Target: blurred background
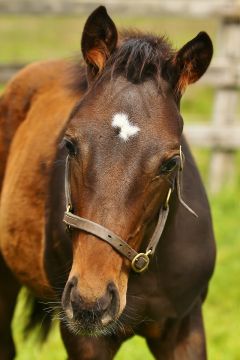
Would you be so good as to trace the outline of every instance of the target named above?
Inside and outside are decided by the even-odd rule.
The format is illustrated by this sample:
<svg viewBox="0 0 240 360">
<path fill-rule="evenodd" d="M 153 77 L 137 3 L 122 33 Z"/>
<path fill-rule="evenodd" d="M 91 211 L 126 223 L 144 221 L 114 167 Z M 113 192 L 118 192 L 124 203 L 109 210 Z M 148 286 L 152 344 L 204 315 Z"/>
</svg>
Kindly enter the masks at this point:
<svg viewBox="0 0 240 360">
<path fill-rule="evenodd" d="M 99 5 L 105 5 L 118 28 L 130 28 L 167 35 L 174 47 L 179 48 L 203 30 L 211 36 L 214 44 L 214 58 L 206 75 L 196 84 L 189 86 L 182 100 L 182 114 L 185 121 L 185 133 L 190 143 L 204 180 L 211 204 L 218 250 L 216 271 L 210 285 L 208 298 L 204 306 L 205 325 L 207 335 L 209 360 L 240 360 L 240 226 L 240 186 L 240 112 L 239 97 L 240 75 L 240 0 L 234 0 L 140 0 L 136 1 L 128 0 L 91 1 L 77 0 L 0 0 L 0 92 L 4 91 L 5 84 L 16 71 L 26 64 L 37 60 L 70 57 L 80 53 L 80 39 L 84 23 L 88 15 Z M 27 341 L 23 339 L 22 330 L 25 311 L 23 303 L 24 289 L 20 295 L 13 323 L 13 328 L 18 351 L 17 360 L 59 360 L 66 357 L 59 335 L 57 320 L 47 342 L 41 349 L 35 342 L 38 337 L 38 332 L 33 333 Z M 135 337 L 123 345 L 116 360 L 148 360 L 152 359 L 143 339 Z"/>
</svg>

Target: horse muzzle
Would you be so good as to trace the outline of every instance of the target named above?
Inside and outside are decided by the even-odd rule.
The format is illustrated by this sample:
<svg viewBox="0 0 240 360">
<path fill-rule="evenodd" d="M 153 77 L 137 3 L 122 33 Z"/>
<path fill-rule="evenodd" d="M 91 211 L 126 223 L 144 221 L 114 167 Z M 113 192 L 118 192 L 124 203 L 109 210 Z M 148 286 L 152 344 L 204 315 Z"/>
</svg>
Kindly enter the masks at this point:
<svg viewBox="0 0 240 360">
<path fill-rule="evenodd" d="M 90 301 L 82 296 L 78 288 L 78 280 L 76 277 L 72 277 L 66 284 L 62 297 L 62 306 L 66 315 L 66 319 L 71 330 L 75 333 L 87 335 L 97 335 L 103 333 L 105 328 L 115 320 L 118 315 L 120 306 L 119 293 L 114 283 L 110 282 L 107 286 L 105 293 L 102 297 L 95 299 L 95 301 Z"/>
</svg>

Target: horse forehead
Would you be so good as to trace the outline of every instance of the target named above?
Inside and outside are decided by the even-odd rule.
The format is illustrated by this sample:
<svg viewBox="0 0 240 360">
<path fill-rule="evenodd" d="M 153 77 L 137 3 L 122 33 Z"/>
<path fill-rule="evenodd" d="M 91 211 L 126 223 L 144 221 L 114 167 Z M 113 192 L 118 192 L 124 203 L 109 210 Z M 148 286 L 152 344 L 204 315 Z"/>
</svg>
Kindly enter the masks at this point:
<svg viewBox="0 0 240 360">
<path fill-rule="evenodd" d="M 128 115 L 139 112 L 139 114 L 148 112 L 148 109 L 152 108 L 154 104 L 160 101 L 162 97 L 157 88 L 156 85 L 152 80 L 146 81 L 140 84 L 134 84 L 129 82 L 124 79 L 120 79 L 112 84 L 110 83 L 106 88 L 107 97 L 112 108 L 116 107 L 119 111 L 117 112 L 124 111 L 128 112 Z M 105 94 L 103 94 L 103 95 L 106 100 Z"/>
<path fill-rule="evenodd" d="M 101 126 L 101 120 L 104 127 L 106 121 L 111 124 L 115 116 L 119 119 L 114 121 L 116 122 L 120 121 L 123 124 L 129 124 L 144 127 L 155 126 L 160 116 L 165 118 L 170 117 L 177 109 L 173 101 L 173 97 L 159 90 L 153 80 L 146 81 L 140 84 L 133 84 L 124 79 L 119 78 L 118 80 L 107 83 L 97 92 L 97 96 L 92 97 L 90 107 L 90 112 L 92 113 L 92 117 L 98 121 L 99 129 Z"/>
<path fill-rule="evenodd" d="M 83 140 L 90 138 L 92 142 L 99 142 L 99 138 L 119 139 L 123 142 L 132 143 L 136 143 L 134 139 L 146 139 L 158 134 L 161 138 L 165 135 L 169 136 L 178 134 L 178 110 L 172 96 L 161 93 L 152 79 L 140 84 L 133 84 L 120 77 L 117 81 L 113 81 L 105 82 L 91 93 L 91 91 L 82 105 L 77 115 L 69 125 L 77 128 L 82 135 Z"/>
</svg>

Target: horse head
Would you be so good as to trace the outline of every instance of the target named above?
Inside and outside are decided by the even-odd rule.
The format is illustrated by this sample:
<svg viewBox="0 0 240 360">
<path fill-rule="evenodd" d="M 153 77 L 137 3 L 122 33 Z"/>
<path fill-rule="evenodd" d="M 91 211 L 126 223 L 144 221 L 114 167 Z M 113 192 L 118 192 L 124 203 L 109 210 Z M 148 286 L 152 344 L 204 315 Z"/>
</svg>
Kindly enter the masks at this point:
<svg viewBox="0 0 240 360">
<path fill-rule="evenodd" d="M 198 80 L 206 70 L 212 57 L 212 44 L 208 34 L 201 32 L 178 51 L 173 51 L 165 38 L 137 33 L 124 33 L 119 36 L 115 25 L 108 15 L 105 8 L 101 6 L 92 13 L 85 24 L 81 42 L 83 57 L 86 62 L 88 89 L 71 113 L 65 135 L 65 141 L 68 154 L 68 174 L 67 181 L 71 194 L 71 211 L 76 217 L 88 220 L 109 230 L 121 238 L 132 249 L 137 252 L 145 250 L 154 231 L 160 211 L 165 206 L 169 192 L 174 186 L 177 173 L 181 164 L 181 152 L 180 148 L 183 125 L 183 121 L 180 114 L 180 99 L 187 85 Z M 123 311 L 126 304 L 126 295 L 129 275 L 132 270 L 130 260 L 108 242 L 104 241 L 95 234 L 73 226 L 70 231 L 73 250 L 73 259 L 72 266 L 62 298 L 62 303 L 68 324 L 73 331 L 88 334 L 105 334 L 109 332 Z"/>
</svg>

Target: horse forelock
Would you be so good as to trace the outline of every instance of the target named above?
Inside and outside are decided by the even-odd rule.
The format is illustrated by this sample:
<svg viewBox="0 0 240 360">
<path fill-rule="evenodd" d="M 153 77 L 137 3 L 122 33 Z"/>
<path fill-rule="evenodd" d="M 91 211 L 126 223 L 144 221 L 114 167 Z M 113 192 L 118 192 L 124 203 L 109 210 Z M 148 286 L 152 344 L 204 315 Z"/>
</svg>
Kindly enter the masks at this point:
<svg viewBox="0 0 240 360">
<path fill-rule="evenodd" d="M 140 83 L 148 79 L 152 79 L 156 81 L 158 87 L 161 88 L 160 83 L 164 66 L 171 58 L 174 52 L 166 38 L 143 34 L 138 32 L 124 32 L 120 40 L 119 46 L 109 59 L 109 60 L 105 69 L 106 73 L 110 69 L 112 74 L 116 73 L 124 76 L 130 81 L 134 83 Z"/>
</svg>

